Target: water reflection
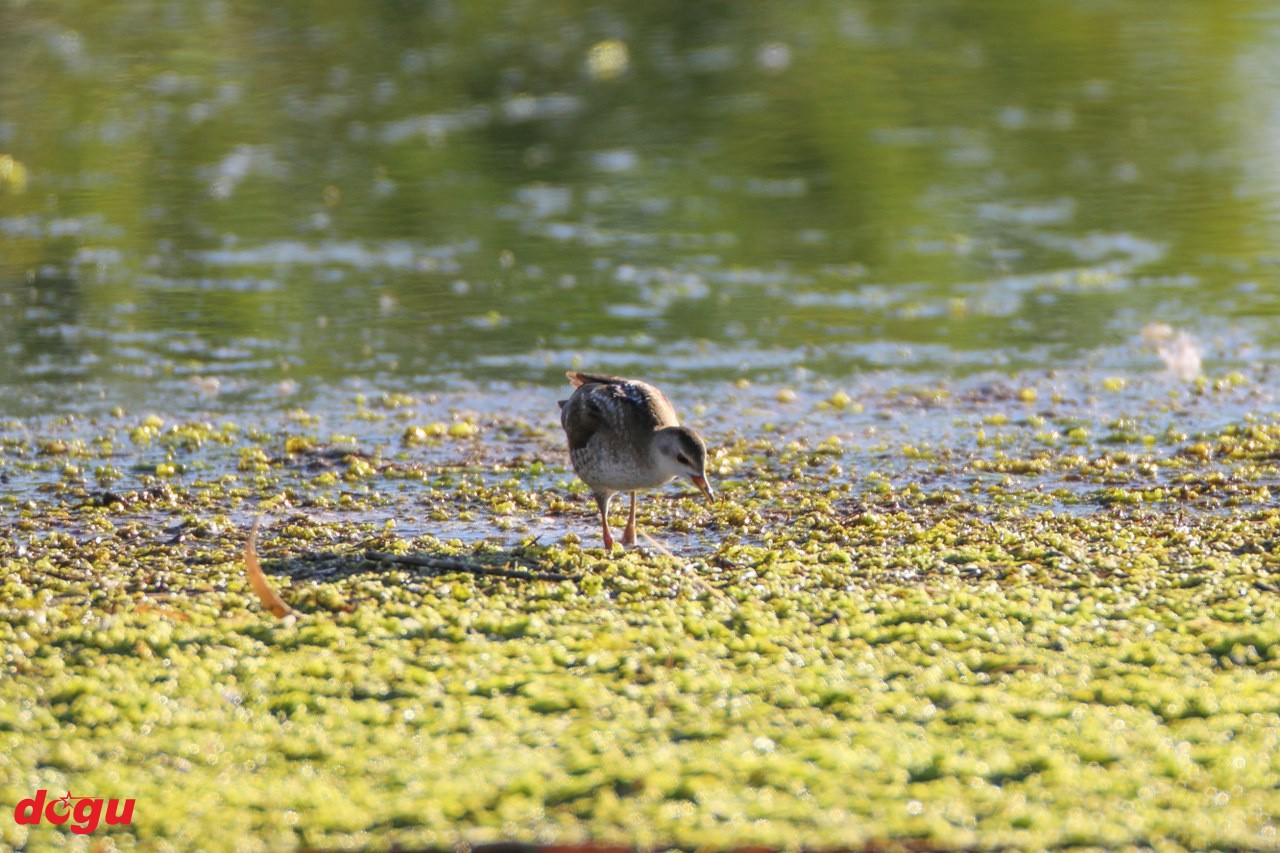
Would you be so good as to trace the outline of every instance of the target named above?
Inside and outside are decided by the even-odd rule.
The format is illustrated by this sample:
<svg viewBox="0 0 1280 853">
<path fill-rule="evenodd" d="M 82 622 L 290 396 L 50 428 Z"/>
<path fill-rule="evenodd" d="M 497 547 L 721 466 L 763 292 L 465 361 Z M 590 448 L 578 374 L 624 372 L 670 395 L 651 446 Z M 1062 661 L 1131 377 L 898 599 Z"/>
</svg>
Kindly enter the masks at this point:
<svg viewBox="0 0 1280 853">
<path fill-rule="evenodd" d="M 883 366 L 943 374 L 1068 364 L 1133 337 L 1152 319 L 1241 341 L 1269 360 L 1275 345 L 1276 140 L 1269 98 L 1278 77 L 1275 16 L 1244 0 L 1146 10 L 1081 3 L 818 3 L 802 10 L 765 4 L 454 4 L 222 3 L 8 4 L 0 32 L 0 155 L 10 163 L 0 189 L 0 393 L 8 410 L 55 410 L 75 400 L 138 401 L 195 377 L 213 390 L 319 386 L 359 375 L 436 386 L 464 380 L 548 381 L 577 356 L 619 371 L 638 365 L 657 378 L 785 374 L 799 367 L 836 376 Z"/>
</svg>

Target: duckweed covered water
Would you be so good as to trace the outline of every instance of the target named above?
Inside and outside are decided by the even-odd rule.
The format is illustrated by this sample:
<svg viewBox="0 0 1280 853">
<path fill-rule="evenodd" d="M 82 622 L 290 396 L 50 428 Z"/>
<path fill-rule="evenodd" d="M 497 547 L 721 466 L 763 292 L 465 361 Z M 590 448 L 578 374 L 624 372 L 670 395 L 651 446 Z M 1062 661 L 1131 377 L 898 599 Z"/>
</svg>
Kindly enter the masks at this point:
<svg viewBox="0 0 1280 853">
<path fill-rule="evenodd" d="M 448 848 L 496 840 L 693 848 L 1275 848 L 1280 799 L 1276 495 L 1279 453 L 1275 126 L 1277 15 L 1253 0 L 1154 5 L 1077 2 L 538 3 L 195 3 L 184 0 L 0 3 L 0 807 L 35 794 L 135 798 L 134 822 L 88 834 L 0 819 L 0 848 L 100 850 Z M 717 505 L 675 485 L 639 504 L 647 550 L 605 555 L 587 493 L 567 469 L 555 409 L 567 367 L 626 373 L 659 383 L 710 441 Z M 261 561 L 295 616 L 270 617 L 245 579 L 245 534 L 259 520 Z"/>
<path fill-rule="evenodd" d="M 685 387 L 669 390 L 713 445 L 713 479 L 726 498 L 710 508 L 678 486 L 641 501 L 641 526 L 668 550 L 603 553 L 589 498 L 566 470 L 551 392 L 528 388 L 507 399 L 519 415 L 465 411 L 464 399 L 388 394 L 352 399 L 343 418 L 290 411 L 275 419 L 172 421 L 150 413 L 5 425 L 0 477 L 31 486 L 3 501 L 11 534 L 0 546 L 5 678 L 0 683 L 0 797 L 8 804 L 39 790 L 137 798 L 134 822 L 91 837 L 141 849 L 441 846 L 499 840 L 616 842 L 646 846 L 851 846 L 895 842 L 940 847 L 1274 847 L 1280 800 L 1280 637 L 1279 516 L 1272 493 L 1280 473 L 1280 423 L 1269 387 L 1245 372 L 1186 386 L 1154 373 L 1092 379 L 1042 375 L 920 386 L 869 376 L 866 385 L 720 386 L 698 407 Z M 371 559 L 370 552 L 432 556 L 567 575 L 568 581 L 515 580 L 426 570 Z M 298 615 L 277 621 L 262 609 L 243 574 L 244 534 L 259 514 L 264 570 Z M 3 822 L 2 841 L 29 849 L 88 848 L 86 836 Z"/>
</svg>

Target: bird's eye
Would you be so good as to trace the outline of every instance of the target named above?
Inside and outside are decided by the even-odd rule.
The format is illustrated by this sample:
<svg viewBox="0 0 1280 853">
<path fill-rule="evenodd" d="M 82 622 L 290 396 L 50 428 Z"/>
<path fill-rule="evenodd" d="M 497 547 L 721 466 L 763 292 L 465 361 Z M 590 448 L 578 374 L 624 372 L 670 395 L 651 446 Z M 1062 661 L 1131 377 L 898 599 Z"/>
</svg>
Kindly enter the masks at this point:
<svg viewBox="0 0 1280 853">
<path fill-rule="evenodd" d="M 689 459 L 683 454 L 677 454 L 677 460 L 680 464 L 688 466 L 690 463 Z"/>
</svg>

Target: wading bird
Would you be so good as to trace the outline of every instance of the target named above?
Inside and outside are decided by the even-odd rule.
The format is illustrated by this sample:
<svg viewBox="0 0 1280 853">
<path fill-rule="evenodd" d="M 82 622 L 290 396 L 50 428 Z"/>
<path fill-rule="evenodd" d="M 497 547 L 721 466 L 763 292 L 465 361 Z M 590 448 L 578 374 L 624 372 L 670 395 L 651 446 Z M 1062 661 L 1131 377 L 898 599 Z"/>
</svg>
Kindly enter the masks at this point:
<svg viewBox="0 0 1280 853">
<path fill-rule="evenodd" d="M 579 478 L 590 487 L 600 512 L 605 550 L 611 550 L 614 542 L 608 523 L 608 509 L 615 493 L 630 493 L 630 510 L 621 543 L 626 547 L 636 543 L 636 491 L 660 487 L 678 477 L 688 478 L 710 502 L 714 498 L 705 474 L 706 450 L 703 440 L 694 430 L 681 426 L 674 408 L 662 392 L 647 383 L 619 377 L 570 371 L 566 374 L 575 390 L 568 400 L 560 401 L 561 422 L 567 436 L 572 464 Z"/>
</svg>

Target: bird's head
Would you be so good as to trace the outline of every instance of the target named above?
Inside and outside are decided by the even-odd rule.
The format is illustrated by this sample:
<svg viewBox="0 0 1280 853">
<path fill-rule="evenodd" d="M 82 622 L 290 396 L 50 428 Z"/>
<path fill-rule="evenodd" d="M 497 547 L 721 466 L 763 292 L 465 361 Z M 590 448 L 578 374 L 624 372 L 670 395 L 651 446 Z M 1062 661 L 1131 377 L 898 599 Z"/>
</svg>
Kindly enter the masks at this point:
<svg viewBox="0 0 1280 853">
<path fill-rule="evenodd" d="M 678 426 L 670 426 L 659 430 L 656 435 L 655 454 L 663 472 L 673 477 L 687 478 L 700 490 L 709 502 L 715 500 L 706 476 L 706 450 L 704 442 L 696 432 L 686 427 Z"/>
</svg>

